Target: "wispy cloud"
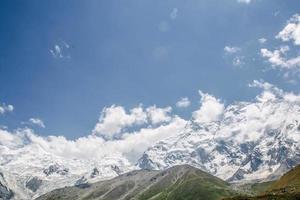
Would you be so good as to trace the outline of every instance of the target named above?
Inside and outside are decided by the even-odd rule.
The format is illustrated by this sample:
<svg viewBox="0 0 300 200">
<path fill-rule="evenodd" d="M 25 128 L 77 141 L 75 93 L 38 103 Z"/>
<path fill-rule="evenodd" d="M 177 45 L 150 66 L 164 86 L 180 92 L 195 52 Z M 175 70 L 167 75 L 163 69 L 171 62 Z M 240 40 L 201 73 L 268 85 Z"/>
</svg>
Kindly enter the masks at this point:
<svg viewBox="0 0 300 200">
<path fill-rule="evenodd" d="M 61 44 L 56 44 L 49 50 L 51 54 L 54 58 L 70 58 L 70 56 L 68 50 L 70 47 L 71 46 L 64 41 L 62 41 Z"/>
<path fill-rule="evenodd" d="M 243 3 L 247 4 L 251 3 L 252 0 L 237 0 L 238 3 Z"/>
<path fill-rule="evenodd" d="M 224 49 L 225 53 L 232 54 L 239 52 L 241 49 L 239 47 L 233 46 L 225 46 Z"/>
<path fill-rule="evenodd" d="M 1 103 L 3 104 L 0 104 L 0 114 L 5 114 L 7 112 L 12 112 L 14 110 L 14 106 L 9 104 L 10 105 L 6 105 L 5 103 Z"/>
<path fill-rule="evenodd" d="M 29 120 L 25 122 L 21 122 L 21 124 L 26 125 L 33 126 L 37 126 L 43 128 L 45 128 L 46 127 L 42 119 L 38 118 L 30 118 Z"/>
<path fill-rule="evenodd" d="M 170 14 L 170 18 L 173 20 L 175 20 L 177 18 L 178 12 L 178 8 L 173 8 Z"/>
<path fill-rule="evenodd" d="M 182 97 L 176 104 L 177 107 L 180 108 L 184 108 L 189 107 L 191 103 L 189 99 L 190 98 L 184 97 Z"/>
<path fill-rule="evenodd" d="M 258 42 L 261 44 L 263 44 L 267 42 L 267 39 L 265 38 L 262 38 L 258 39 Z"/>
<path fill-rule="evenodd" d="M 30 118 L 29 121 L 31 124 L 36 125 L 42 128 L 45 128 L 45 124 L 44 123 L 41 119 L 37 118 Z"/>
</svg>

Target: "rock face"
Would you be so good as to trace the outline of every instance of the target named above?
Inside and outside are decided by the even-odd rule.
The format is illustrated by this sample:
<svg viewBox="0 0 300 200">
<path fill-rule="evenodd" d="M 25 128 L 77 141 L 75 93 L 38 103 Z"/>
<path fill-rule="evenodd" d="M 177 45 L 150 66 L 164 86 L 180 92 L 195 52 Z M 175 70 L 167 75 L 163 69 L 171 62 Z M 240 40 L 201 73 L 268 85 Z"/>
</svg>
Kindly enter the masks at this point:
<svg viewBox="0 0 300 200">
<path fill-rule="evenodd" d="M 43 170 L 44 174 L 46 174 L 46 176 L 48 176 L 55 173 L 61 175 L 66 175 L 69 171 L 69 169 L 62 166 L 58 164 L 54 164 L 52 165 L 51 165 L 47 168 Z"/>
<path fill-rule="evenodd" d="M 42 183 L 42 179 L 41 181 L 38 177 L 35 177 L 31 178 L 31 179 L 27 181 L 25 186 L 33 192 L 36 192 L 38 190 Z"/>
<path fill-rule="evenodd" d="M 0 171 L 0 199 L 4 200 L 8 200 L 13 198 L 14 194 L 14 192 L 8 187 L 5 179 L 4 178 L 3 172 L 2 174 Z"/>
<path fill-rule="evenodd" d="M 299 103 L 290 102 L 282 99 L 278 99 L 265 102 L 249 103 L 238 103 L 227 107 L 224 112 L 220 120 L 207 123 L 202 123 L 192 120 L 188 124 L 182 134 L 159 142 L 150 148 L 142 155 L 137 164 L 141 169 L 164 169 L 173 166 L 183 164 L 189 164 L 212 174 L 225 180 L 232 181 L 248 181 L 260 179 L 272 179 L 277 178 L 285 172 L 300 163 L 300 133 L 299 129 L 300 123 L 300 108 Z"/>
<path fill-rule="evenodd" d="M 99 174 L 99 170 L 96 168 L 94 168 L 90 176 L 92 178 L 94 178 L 98 176 Z"/>
</svg>

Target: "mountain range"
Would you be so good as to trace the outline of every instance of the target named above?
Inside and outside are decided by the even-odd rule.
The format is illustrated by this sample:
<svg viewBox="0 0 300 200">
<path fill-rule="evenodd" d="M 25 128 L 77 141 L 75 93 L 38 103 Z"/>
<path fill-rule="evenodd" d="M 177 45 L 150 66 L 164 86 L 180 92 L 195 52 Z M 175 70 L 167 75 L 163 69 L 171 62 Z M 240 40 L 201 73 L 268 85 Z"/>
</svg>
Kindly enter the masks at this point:
<svg viewBox="0 0 300 200">
<path fill-rule="evenodd" d="M 286 96 L 279 96 L 275 98 L 262 98 L 255 102 L 237 102 L 226 107 L 222 113 L 217 119 L 209 121 L 198 121 L 194 118 L 188 121 L 185 128 L 171 137 L 158 142 L 146 150 L 136 163 L 129 162 L 125 156 L 117 153 L 113 153 L 100 159 L 89 159 L 67 158 L 51 153 L 36 143 L 32 142 L 34 138 L 29 133 L 17 136 L 25 145 L 20 145 L 16 142 L 11 146 L 0 144 L 0 198 L 5 199 L 33 199 L 55 189 L 70 186 L 88 184 L 113 178 L 133 170 L 165 170 L 174 166 L 187 164 L 228 182 L 237 184 L 275 180 L 283 174 L 300 163 L 300 102 Z M 85 152 L 77 152 L 83 154 Z"/>
</svg>

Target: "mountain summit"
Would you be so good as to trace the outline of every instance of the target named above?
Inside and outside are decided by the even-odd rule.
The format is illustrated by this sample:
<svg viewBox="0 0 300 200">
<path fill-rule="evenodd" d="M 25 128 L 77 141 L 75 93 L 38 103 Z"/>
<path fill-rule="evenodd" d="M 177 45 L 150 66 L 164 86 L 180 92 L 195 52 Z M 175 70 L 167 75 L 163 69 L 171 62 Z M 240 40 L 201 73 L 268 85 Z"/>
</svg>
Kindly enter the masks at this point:
<svg viewBox="0 0 300 200">
<path fill-rule="evenodd" d="M 300 108 L 299 103 L 290 101 L 283 96 L 277 98 L 270 98 L 253 103 L 239 102 L 227 107 L 219 120 L 206 123 L 200 123 L 195 120 L 191 120 L 181 134 L 159 142 L 145 152 L 138 162 L 138 166 L 143 169 L 164 169 L 176 165 L 185 164 L 189 164 L 225 180 L 232 182 L 249 181 L 278 178 L 283 173 L 300 163 Z"/>
</svg>

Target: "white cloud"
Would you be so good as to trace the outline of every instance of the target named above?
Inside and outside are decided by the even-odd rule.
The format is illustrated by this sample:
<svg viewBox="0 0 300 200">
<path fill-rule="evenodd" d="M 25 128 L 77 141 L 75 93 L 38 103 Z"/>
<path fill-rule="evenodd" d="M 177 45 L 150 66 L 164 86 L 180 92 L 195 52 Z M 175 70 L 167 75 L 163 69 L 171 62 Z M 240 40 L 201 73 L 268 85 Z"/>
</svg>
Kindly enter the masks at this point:
<svg viewBox="0 0 300 200">
<path fill-rule="evenodd" d="M 189 107 L 191 103 L 189 99 L 190 98 L 184 97 L 180 99 L 176 104 L 177 107 L 180 108 L 184 108 Z"/>
<path fill-rule="evenodd" d="M 300 56 L 299 56 L 292 58 L 287 58 L 286 53 L 291 49 L 287 46 L 283 46 L 273 51 L 266 49 L 265 48 L 261 49 L 261 53 L 262 57 L 267 58 L 270 63 L 271 63 L 273 67 L 276 67 L 288 69 L 296 68 L 300 66 Z"/>
<path fill-rule="evenodd" d="M 93 131 L 93 135 L 98 135 L 103 137 L 106 139 L 115 139 L 119 138 L 123 135 L 127 128 L 139 126 L 144 125 L 154 125 L 156 126 L 162 123 L 169 122 L 172 120 L 173 116 L 171 114 L 172 108 L 170 107 L 160 108 L 155 105 L 149 107 L 145 109 L 140 105 L 132 109 L 128 112 L 126 112 L 125 108 L 121 106 L 112 105 L 111 107 L 104 108 L 101 113 L 100 117 Z"/>
<path fill-rule="evenodd" d="M 292 18 L 288 20 L 286 25 L 274 38 L 279 39 L 283 42 L 293 41 L 293 45 L 287 46 L 289 45 L 282 45 L 274 50 L 270 50 L 266 48 L 262 48 L 260 51 L 262 57 L 267 59 L 274 69 L 279 69 L 283 73 L 283 77 L 286 82 L 293 84 L 297 83 L 296 79 L 300 78 L 299 77 L 300 69 L 300 57 L 299 52 L 295 49 L 297 45 L 300 45 L 300 15 L 296 13 Z"/>
<path fill-rule="evenodd" d="M 193 118 L 196 122 L 201 123 L 209 123 L 215 121 L 216 121 L 222 116 L 224 109 L 225 108 L 223 103 L 221 103 L 221 101 L 213 96 L 210 95 L 201 91 L 199 91 L 199 93 L 201 97 L 201 105 L 199 110 L 193 112 Z"/>
<path fill-rule="evenodd" d="M 71 46 L 64 41 L 62 41 L 61 44 L 56 44 L 49 50 L 53 57 L 56 58 L 70 58 L 70 55 L 68 54 L 68 50 L 70 47 Z"/>
<path fill-rule="evenodd" d="M 14 110 L 14 106 L 9 104 L 10 105 L 7 105 L 3 103 L 2 102 L 2 106 L 0 103 L 0 114 L 5 114 L 7 112 L 12 112 Z"/>
<path fill-rule="evenodd" d="M 257 40 L 260 42 L 258 43 L 263 44 L 267 42 L 267 39 L 265 38 L 261 38 Z"/>
<path fill-rule="evenodd" d="M 231 46 L 225 46 L 224 49 L 225 52 L 229 54 L 233 54 L 239 52 L 241 49 L 239 47 Z"/>
<path fill-rule="evenodd" d="M 238 3 L 243 3 L 247 4 L 251 3 L 251 0 L 237 0 Z"/>
<path fill-rule="evenodd" d="M 177 18 L 178 12 L 178 8 L 173 8 L 170 14 L 170 18 L 173 20 L 175 20 Z"/>
<path fill-rule="evenodd" d="M 280 31 L 276 37 L 277 39 L 281 39 L 281 40 L 286 42 L 291 40 L 293 41 L 295 45 L 300 45 L 300 16 L 299 14 L 295 14 L 290 20 L 289 19 L 287 24 L 282 31 Z"/>
<path fill-rule="evenodd" d="M 155 125 L 155 124 L 159 124 L 165 122 L 169 122 L 171 119 L 170 112 L 171 114 L 172 108 L 170 106 L 163 108 L 157 108 L 156 105 L 155 105 L 146 109 L 147 114 L 151 122 Z"/>
<path fill-rule="evenodd" d="M 28 120 L 30 124 L 36 125 L 42 128 L 45 128 L 45 124 L 44 123 L 41 119 L 37 118 L 31 118 Z"/>
<path fill-rule="evenodd" d="M 111 107 L 105 108 L 102 111 L 100 118 L 93 131 L 94 134 L 101 135 L 108 139 L 110 139 L 118 135 L 124 128 L 133 126 L 134 125 L 139 125 L 143 124 L 147 122 L 147 116 L 142 107 L 140 106 L 131 109 L 129 113 L 127 113 L 125 109 L 121 106 L 112 105 Z"/>
<path fill-rule="evenodd" d="M 144 109 L 140 105 L 127 112 L 123 107 L 114 105 L 104 109 L 98 123 L 107 125 L 109 130 L 120 131 L 127 126 L 140 123 L 160 122 L 165 122 L 154 126 L 141 127 L 133 131 L 128 130 L 114 140 L 106 140 L 96 134 L 90 135 L 73 140 L 69 140 L 62 136 L 55 136 L 43 137 L 38 135 L 32 130 L 27 128 L 23 129 L 18 129 L 13 132 L 0 128 L 0 149 L 7 152 L 6 149 L 14 149 L 20 152 L 30 153 L 34 149 L 41 149 L 48 155 L 71 159 L 75 158 L 85 160 L 99 160 L 116 155 L 120 155 L 134 164 L 145 150 L 159 141 L 180 134 L 188 122 L 177 116 L 171 116 L 171 107 L 159 108 L 155 106 Z M 255 102 L 243 102 L 243 108 L 240 113 L 231 113 L 231 106 L 241 105 L 239 103 L 227 106 L 226 111 L 224 105 L 220 100 L 213 96 L 199 91 L 201 98 L 201 105 L 199 109 L 193 112 L 193 119 L 199 123 L 208 123 L 214 121 L 230 118 L 230 124 L 222 128 L 221 137 L 232 137 L 233 130 L 241 132 L 236 137 L 241 140 L 245 141 L 250 140 L 258 140 L 266 128 L 279 127 L 280 123 L 284 121 L 281 110 L 287 109 L 285 105 L 291 104 L 264 104 L 268 101 L 274 101 L 295 102 L 300 103 L 300 95 L 284 91 L 269 83 L 262 81 L 255 80 L 248 86 L 253 87 L 261 88 L 262 92 L 256 97 Z M 274 114 L 274 106 L 278 107 Z M 289 113 L 296 116 L 299 113 Z M 238 121 L 241 119 L 248 119 L 245 121 Z M 117 123 L 111 123 L 114 119 Z"/>
<path fill-rule="evenodd" d="M 47 153 L 69 159 L 96 160 L 103 159 L 106 157 L 112 157 L 115 155 L 123 156 L 134 164 L 143 152 L 152 145 L 157 142 L 168 137 L 173 136 L 180 133 L 186 124 L 186 121 L 176 116 L 168 123 L 154 128 L 150 127 L 146 128 L 142 128 L 137 131 L 124 133 L 119 139 L 113 140 L 106 140 L 96 135 L 90 135 L 73 140 L 69 140 L 62 136 L 51 136 L 45 137 L 39 136 L 32 130 L 27 128 L 23 129 L 19 129 L 13 132 L 8 132 L 10 131 L 0 129 L 0 148 L 3 147 L 11 149 L 18 149 L 22 148 L 29 149 L 34 148 L 37 146 L 43 149 Z"/>
<path fill-rule="evenodd" d="M 300 95 L 297 95 L 292 92 L 286 92 L 281 89 L 280 89 L 272 84 L 269 83 L 262 80 L 254 80 L 250 85 L 249 83 L 249 87 L 259 88 L 262 89 L 262 92 L 255 98 L 260 102 L 274 101 L 279 99 L 283 99 L 288 102 L 300 102 Z"/>
</svg>

